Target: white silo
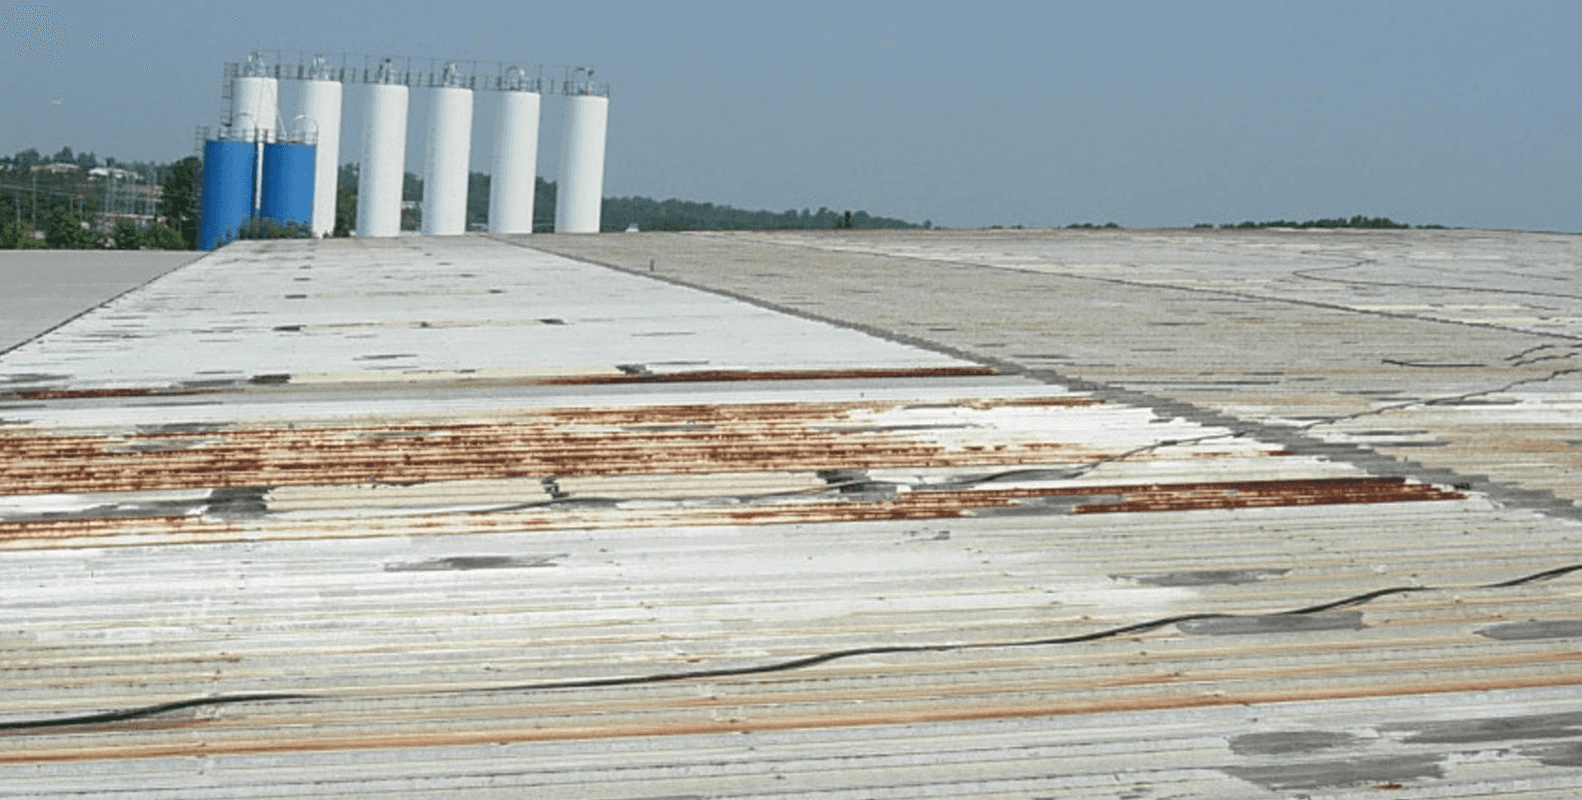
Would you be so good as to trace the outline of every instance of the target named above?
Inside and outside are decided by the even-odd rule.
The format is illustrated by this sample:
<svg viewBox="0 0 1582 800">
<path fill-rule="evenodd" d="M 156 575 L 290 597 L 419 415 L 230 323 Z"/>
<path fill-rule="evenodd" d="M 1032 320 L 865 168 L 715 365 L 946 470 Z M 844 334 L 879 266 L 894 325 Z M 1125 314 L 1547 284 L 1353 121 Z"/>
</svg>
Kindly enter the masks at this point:
<svg viewBox="0 0 1582 800">
<path fill-rule="evenodd" d="M 263 143 L 274 141 L 278 106 L 278 81 L 270 76 L 268 67 L 260 53 L 254 52 L 249 57 L 234 81 L 234 110 L 231 129 L 231 138 L 255 143 L 255 163 L 261 163 Z M 262 191 L 262 170 L 255 170 L 252 207 L 255 211 L 260 205 Z"/>
<path fill-rule="evenodd" d="M 431 103 L 428 121 L 422 221 L 421 230 L 426 235 L 459 235 L 465 233 L 472 111 L 472 91 L 461 86 L 462 80 L 454 63 L 447 63 L 439 85 L 431 90 Z"/>
<path fill-rule="evenodd" d="M 367 87 L 358 195 L 357 234 L 363 237 L 391 237 L 399 235 L 403 186 L 408 90 L 406 86 L 395 82 L 399 78 L 387 59 L 380 67 L 373 83 Z"/>
<path fill-rule="evenodd" d="M 232 119 L 233 139 L 262 142 L 273 140 L 278 108 L 278 82 L 274 77 L 270 77 L 268 67 L 260 53 L 254 52 L 242 67 L 234 82 L 234 111 Z"/>
<path fill-rule="evenodd" d="M 592 83 L 569 83 L 565 100 L 560 148 L 560 168 L 557 192 L 555 231 L 571 233 L 597 233 L 600 229 L 604 157 L 608 110 L 608 98 L 594 94 Z M 586 72 L 591 79 L 591 69 Z"/>
<path fill-rule="evenodd" d="M 341 83 L 333 78 L 322 58 L 315 58 L 310 68 L 308 79 L 303 82 L 299 105 L 299 113 L 308 129 L 316 132 L 315 183 L 313 194 L 311 230 L 314 236 L 326 236 L 332 233 L 335 225 L 342 95 L 343 91 Z"/>
<path fill-rule="evenodd" d="M 513 67 L 498 97 L 494 130 L 489 211 L 489 230 L 498 233 L 531 233 L 534 212 L 538 126 L 540 113 L 540 94 L 530 90 L 520 71 Z"/>
</svg>

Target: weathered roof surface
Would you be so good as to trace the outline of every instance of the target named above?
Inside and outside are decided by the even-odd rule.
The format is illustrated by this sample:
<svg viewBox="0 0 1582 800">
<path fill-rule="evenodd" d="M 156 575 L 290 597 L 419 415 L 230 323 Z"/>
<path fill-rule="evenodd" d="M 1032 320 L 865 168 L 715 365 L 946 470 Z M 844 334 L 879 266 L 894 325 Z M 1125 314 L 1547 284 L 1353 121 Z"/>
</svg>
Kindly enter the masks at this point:
<svg viewBox="0 0 1582 800">
<path fill-rule="evenodd" d="M 78 314 L 199 257 L 199 253 L 160 251 L 87 251 L 9 250 L 0 252 L 0 284 L 6 288 L 0 295 L 0 353 Z"/>
<path fill-rule="evenodd" d="M 1378 415 L 1434 410 L 1432 436 L 1499 435 L 1514 419 L 1468 401 L 1562 385 L 1566 374 L 1510 386 L 1528 365 L 1493 359 L 1507 335 L 1535 348 L 1559 334 L 1466 324 L 1483 367 L 1402 367 L 1388 400 L 1345 393 L 1393 373 L 1323 331 L 1378 344 L 1386 323 L 1405 341 L 1442 323 L 1270 296 L 1219 302 L 1147 350 L 1127 320 L 1173 321 L 1191 305 L 1143 281 L 1050 275 L 1061 246 L 1128 248 L 1131 239 L 1012 233 L 865 236 L 628 236 L 237 243 L 0 357 L 0 682 L 0 797 L 106 792 L 165 797 L 543 795 L 577 797 L 777 796 L 1258 797 L 1304 794 L 1571 797 L 1582 782 L 1582 707 L 1573 482 L 1496 474 L 1470 444 L 1429 465 L 1392 457 L 1392 445 L 1272 411 L 1280 398 Z M 1227 354 L 1255 340 L 1258 367 L 1285 360 L 1274 382 L 1172 384 L 1141 365 L 1204 358 L 1201 371 L 1247 370 Z M 1418 236 L 1480 254 L 1464 233 L 1413 233 L 1367 241 L 1401 248 Z M 1565 417 L 1524 397 L 1514 405 L 1546 421 L 1562 441 Z M 997 269 L 983 251 L 1018 254 L 1038 269 Z M 753 295 L 758 305 L 677 285 L 680 280 Z M 1532 268 L 1567 237 L 1531 237 Z M 1080 349 L 1081 358 L 1053 372 L 1043 356 Z M 1264 241 L 1250 234 L 1217 240 L 1228 253 Z M 952 261 L 919 260 L 936 240 Z M 1554 467 L 1565 453 L 1526 447 Z"/>
<path fill-rule="evenodd" d="M 746 295 L 796 311 L 836 319 L 1064 381 L 1138 392 L 1148 404 L 1178 403 L 1275 436 L 1289 431 L 1336 444 L 1357 444 L 1388 457 L 1557 495 L 1569 503 L 1582 500 L 1582 450 L 1573 441 L 1582 370 L 1582 236 L 1491 231 L 1261 230 L 1077 231 L 924 231 L 881 233 L 655 234 L 587 239 L 549 237 L 540 245 L 634 269 L 659 264 L 661 275 Z"/>
</svg>

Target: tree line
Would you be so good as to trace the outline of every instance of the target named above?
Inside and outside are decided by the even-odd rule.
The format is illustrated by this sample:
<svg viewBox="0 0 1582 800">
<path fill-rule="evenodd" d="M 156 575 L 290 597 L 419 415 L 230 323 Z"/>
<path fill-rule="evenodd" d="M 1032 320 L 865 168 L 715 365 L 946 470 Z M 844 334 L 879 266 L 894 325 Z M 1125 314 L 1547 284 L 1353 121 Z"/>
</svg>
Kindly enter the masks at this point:
<svg viewBox="0 0 1582 800">
<path fill-rule="evenodd" d="M 837 211 L 821 206 L 817 211 L 790 209 L 780 212 L 741 209 L 730 206 L 671 199 L 660 201 L 636 196 L 630 197 L 604 198 L 602 206 L 601 228 L 605 230 L 623 230 L 633 227 L 643 230 L 668 231 L 723 230 L 838 229 L 909 229 L 932 226 L 931 220 L 920 225 L 899 219 L 872 215 L 865 211 Z"/>
<path fill-rule="evenodd" d="M 1298 222 L 1289 220 L 1249 221 L 1221 224 L 1216 227 L 1223 229 L 1252 229 L 1275 228 L 1314 229 L 1339 229 L 1343 228 L 1366 229 L 1409 229 L 1415 226 L 1384 217 L 1369 217 L 1361 214 L 1350 217 L 1322 218 Z M 1444 229 L 1443 225 L 1416 225 L 1420 229 Z M 1194 228 L 1211 228 L 1216 226 L 1208 223 L 1198 223 Z"/>
</svg>

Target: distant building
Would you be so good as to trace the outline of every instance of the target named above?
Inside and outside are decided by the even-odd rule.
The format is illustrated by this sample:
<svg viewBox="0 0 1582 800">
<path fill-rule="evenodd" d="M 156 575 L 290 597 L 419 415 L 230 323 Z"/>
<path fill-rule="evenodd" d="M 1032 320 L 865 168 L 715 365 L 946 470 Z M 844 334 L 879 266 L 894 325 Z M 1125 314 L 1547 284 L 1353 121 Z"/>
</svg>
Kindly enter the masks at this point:
<svg viewBox="0 0 1582 800">
<path fill-rule="evenodd" d="M 141 176 L 132 171 L 118 168 L 106 167 L 96 167 L 88 171 L 89 178 L 98 179 L 106 178 L 118 180 L 140 180 Z"/>
<path fill-rule="evenodd" d="M 68 174 L 78 172 L 80 168 L 76 165 L 67 163 L 51 163 L 32 167 L 30 171 L 34 173 L 57 174 Z"/>
</svg>

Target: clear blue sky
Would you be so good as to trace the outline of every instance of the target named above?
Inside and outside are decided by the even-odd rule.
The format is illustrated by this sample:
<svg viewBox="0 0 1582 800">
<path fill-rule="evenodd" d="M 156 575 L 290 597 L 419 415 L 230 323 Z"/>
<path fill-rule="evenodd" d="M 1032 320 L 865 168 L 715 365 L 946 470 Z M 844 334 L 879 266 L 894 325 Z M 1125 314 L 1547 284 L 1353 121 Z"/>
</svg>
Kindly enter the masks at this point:
<svg viewBox="0 0 1582 800">
<path fill-rule="evenodd" d="M 4 67 L 0 74 L 0 154 L 33 147 L 49 155 L 64 145 L 128 159 L 170 160 L 193 153 L 194 127 L 218 121 L 222 65 L 255 49 L 362 53 L 552 65 L 589 64 L 612 89 L 605 195 L 672 197 L 775 210 L 826 206 L 958 226 L 1114 221 L 1132 227 L 1364 214 L 1423 224 L 1582 232 L 1581 1 L 1297 2 L 928 2 L 665 0 L 618 2 L 378 2 L 327 0 L 217 4 L 168 0 L 136 3 L 86 1 L 5 7 Z M 539 173 L 554 178 L 559 105 L 546 98 Z M 492 101 L 480 94 L 475 114 L 474 169 L 487 169 Z M 355 160 L 360 129 L 360 88 L 350 87 L 341 160 Z M 407 169 L 422 169 L 422 100 L 415 91 Z"/>
</svg>

